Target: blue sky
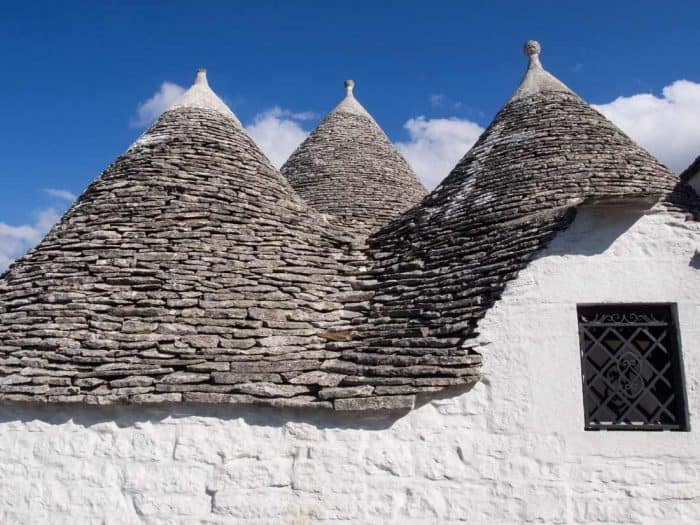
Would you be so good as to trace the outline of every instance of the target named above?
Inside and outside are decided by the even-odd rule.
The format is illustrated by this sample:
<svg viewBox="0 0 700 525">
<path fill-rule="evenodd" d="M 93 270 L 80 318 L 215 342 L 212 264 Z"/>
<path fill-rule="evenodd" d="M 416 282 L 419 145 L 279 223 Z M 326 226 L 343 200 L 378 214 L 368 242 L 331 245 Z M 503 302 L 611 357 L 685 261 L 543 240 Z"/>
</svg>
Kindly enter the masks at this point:
<svg viewBox="0 0 700 525">
<path fill-rule="evenodd" d="M 179 87 L 189 87 L 197 67 L 207 67 L 212 88 L 227 101 L 266 152 L 277 164 L 341 97 L 343 78 L 355 78 L 357 97 L 384 128 L 429 186 L 445 175 L 515 89 L 526 67 L 521 44 L 532 37 L 541 41 L 543 65 L 677 171 L 700 153 L 700 66 L 697 33 L 700 2 L 616 1 L 563 2 L 351 1 L 244 2 L 27 2 L 4 6 L 0 27 L 3 115 L 0 131 L 0 268 L 33 244 L 83 188 L 135 139 Z"/>
</svg>

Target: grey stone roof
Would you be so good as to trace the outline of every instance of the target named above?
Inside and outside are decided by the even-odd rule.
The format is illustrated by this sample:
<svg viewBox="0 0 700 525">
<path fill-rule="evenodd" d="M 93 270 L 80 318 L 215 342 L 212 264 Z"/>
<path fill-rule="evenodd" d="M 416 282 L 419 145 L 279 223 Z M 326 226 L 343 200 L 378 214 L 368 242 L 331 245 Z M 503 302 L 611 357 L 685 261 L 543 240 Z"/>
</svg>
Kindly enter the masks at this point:
<svg viewBox="0 0 700 525">
<path fill-rule="evenodd" d="M 619 202 L 645 201 L 648 206 L 673 192 L 677 178 L 609 121 L 541 68 L 537 54 L 528 43 L 531 60 L 524 82 L 471 149 L 447 177 L 423 202 L 370 238 L 374 262 L 369 272 L 376 282 L 368 316 L 361 328 L 361 336 L 369 346 L 398 355 L 409 355 L 413 347 L 421 347 L 427 354 L 437 347 L 470 350 L 478 333 L 477 323 L 500 296 L 504 288 L 555 235 L 570 224 L 580 203 L 596 201 Z"/>
<path fill-rule="evenodd" d="M 353 236 L 331 225 L 319 213 L 308 207 L 244 132 L 236 117 L 208 87 L 202 72 L 193 87 L 91 185 L 41 243 L 9 268 L 0 280 L 0 400 L 96 403 L 201 401 L 286 406 L 322 406 L 340 409 L 410 406 L 413 400 L 392 389 L 398 384 L 429 381 L 430 373 L 397 363 L 381 377 L 365 381 L 358 366 L 343 373 L 341 346 L 350 336 L 347 327 L 364 310 L 369 291 L 355 289 L 365 258 Z"/>
<path fill-rule="evenodd" d="M 321 122 L 318 126 L 290 157 L 281 170 L 301 197 L 311 206 L 323 213 L 331 215 L 331 220 L 361 233 L 376 230 L 421 200 L 426 195 L 426 190 L 408 164 L 395 148 L 375 121 L 356 99 L 353 94 L 354 82 L 349 80 L 346 84 L 346 96 Z"/>
<path fill-rule="evenodd" d="M 330 407 L 341 410 L 412 408 L 416 395 L 472 384 L 479 378 L 481 358 L 473 348 L 478 323 L 506 285 L 558 231 L 568 226 L 582 202 L 654 202 L 666 197 L 671 207 L 698 196 L 687 186 L 673 192 L 677 178 L 577 96 L 537 70 L 538 61 L 522 81 L 529 87 L 506 104 L 473 148 L 432 194 L 369 238 L 337 225 L 306 204 L 245 134 L 238 121 L 201 80 L 92 184 L 45 239 L 0 277 L 0 400 L 103 403 L 190 402 L 237 403 L 294 407 Z"/>
</svg>

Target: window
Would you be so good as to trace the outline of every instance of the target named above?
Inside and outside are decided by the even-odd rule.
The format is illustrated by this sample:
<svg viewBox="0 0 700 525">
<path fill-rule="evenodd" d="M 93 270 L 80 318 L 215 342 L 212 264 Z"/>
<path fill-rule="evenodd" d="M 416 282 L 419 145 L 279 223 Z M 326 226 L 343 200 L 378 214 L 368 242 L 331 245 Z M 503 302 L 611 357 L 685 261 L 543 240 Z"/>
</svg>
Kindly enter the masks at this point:
<svg viewBox="0 0 700 525">
<path fill-rule="evenodd" d="M 578 315 L 586 430 L 687 430 L 687 419 L 680 353 L 672 308 L 666 304 L 640 305 L 606 305 L 578 306 Z"/>
</svg>

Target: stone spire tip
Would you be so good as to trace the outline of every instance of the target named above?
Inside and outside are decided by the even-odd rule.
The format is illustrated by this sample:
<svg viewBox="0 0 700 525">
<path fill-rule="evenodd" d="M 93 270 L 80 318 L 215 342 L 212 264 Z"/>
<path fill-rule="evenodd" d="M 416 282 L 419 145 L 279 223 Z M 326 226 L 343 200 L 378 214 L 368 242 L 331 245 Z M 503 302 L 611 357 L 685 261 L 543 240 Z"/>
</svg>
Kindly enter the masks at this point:
<svg viewBox="0 0 700 525">
<path fill-rule="evenodd" d="M 529 57 L 529 67 L 541 68 L 542 66 L 539 57 L 541 50 L 541 46 L 539 42 L 535 40 L 528 40 L 524 45 L 524 51 L 525 55 Z"/>
<path fill-rule="evenodd" d="M 346 91 L 346 95 L 350 96 L 351 95 L 353 94 L 353 89 L 355 85 L 355 84 L 354 80 L 350 79 L 348 79 L 344 81 L 344 86 Z"/>
<path fill-rule="evenodd" d="M 534 55 L 539 55 L 541 51 L 541 46 L 539 42 L 535 40 L 528 40 L 524 45 L 524 51 L 526 56 L 531 57 Z"/>
<path fill-rule="evenodd" d="M 563 83 L 544 69 L 540 61 L 541 46 L 539 42 L 535 40 L 529 40 L 524 44 L 523 49 L 525 54 L 529 59 L 526 73 L 520 85 L 510 100 L 511 101 L 526 97 L 535 93 L 550 92 L 565 92 L 572 93 L 572 91 Z"/>
<path fill-rule="evenodd" d="M 180 108 L 196 108 L 214 110 L 224 115 L 232 118 L 239 127 L 240 123 L 235 115 L 231 110 L 214 92 L 208 84 L 206 68 L 198 68 L 193 85 L 182 94 L 168 109 L 169 110 Z"/>
<path fill-rule="evenodd" d="M 198 68 L 195 81 L 195 85 L 201 84 L 206 85 L 208 85 L 207 76 L 207 70 L 204 68 Z"/>
</svg>

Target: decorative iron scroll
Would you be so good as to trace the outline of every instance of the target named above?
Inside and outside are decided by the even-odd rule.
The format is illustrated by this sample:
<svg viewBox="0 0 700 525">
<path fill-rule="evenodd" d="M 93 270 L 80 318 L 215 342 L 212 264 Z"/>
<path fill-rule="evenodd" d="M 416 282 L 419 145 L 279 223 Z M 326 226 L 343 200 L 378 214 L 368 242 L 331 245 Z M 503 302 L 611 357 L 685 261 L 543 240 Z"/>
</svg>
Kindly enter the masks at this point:
<svg viewBox="0 0 700 525">
<path fill-rule="evenodd" d="M 633 351 L 629 351 L 616 359 L 615 366 L 609 368 L 607 376 L 611 383 L 617 387 L 617 391 L 629 398 L 634 398 L 641 392 L 644 387 L 644 380 L 642 374 L 642 357 L 637 353 Z"/>
<path fill-rule="evenodd" d="M 586 429 L 686 429 L 685 404 L 675 326 L 669 305 L 601 305 L 597 306 L 580 306 L 578 310 Z"/>
<path fill-rule="evenodd" d="M 618 324 L 618 323 L 627 324 L 651 324 L 663 322 L 653 316 L 653 314 L 637 313 L 628 312 L 630 313 L 603 313 L 592 316 L 584 315 L 580 315 L 580 322 L 587 323 Z"/>
</svg>

